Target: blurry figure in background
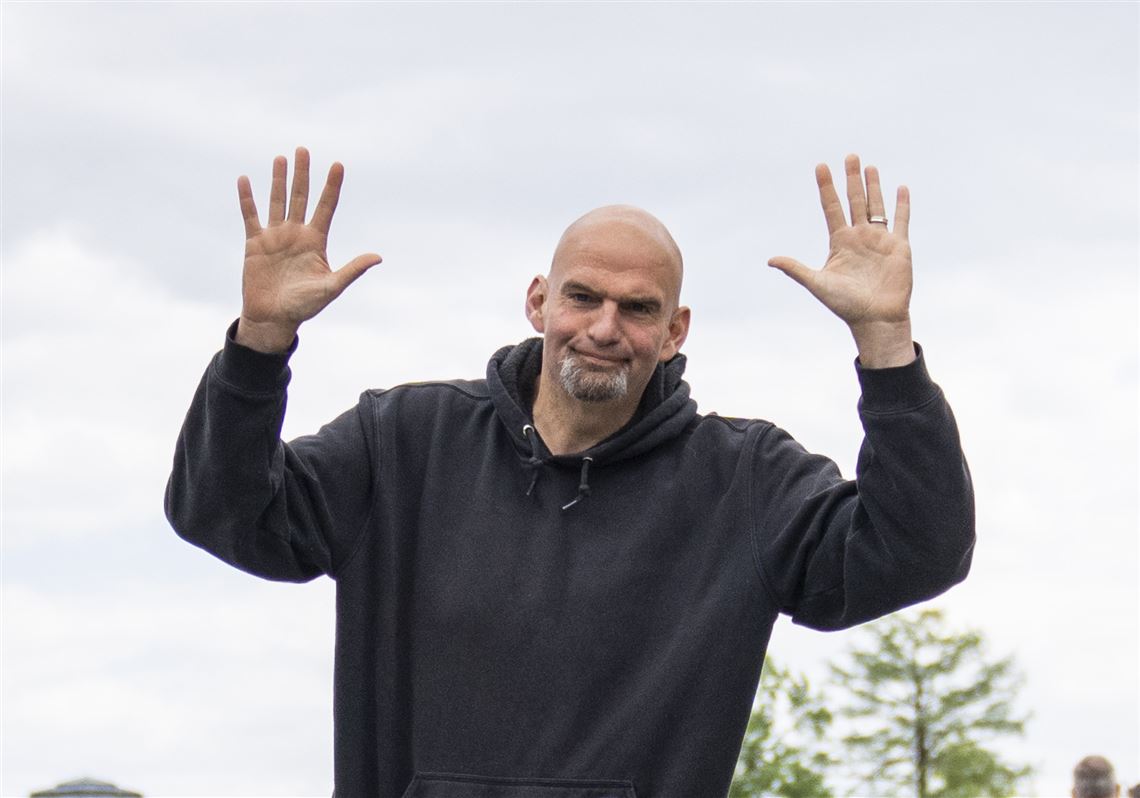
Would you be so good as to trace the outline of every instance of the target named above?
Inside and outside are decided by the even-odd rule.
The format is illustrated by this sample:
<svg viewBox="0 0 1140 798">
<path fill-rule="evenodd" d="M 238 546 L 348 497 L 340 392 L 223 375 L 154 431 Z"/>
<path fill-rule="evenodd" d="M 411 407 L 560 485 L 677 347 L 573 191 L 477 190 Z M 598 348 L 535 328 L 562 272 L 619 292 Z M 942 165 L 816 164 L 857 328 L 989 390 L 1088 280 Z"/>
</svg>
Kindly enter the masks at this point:
<svg viewBox="0 0 1140 798">
<path fill-rule="evenodd" d="M 1140 783 L 1138 783 L 1130 788 L 1127 794 L 1128 798 L 1140 798 Z"/>
<path fill-rule="evenodd" d="M 1102 756 L 1092 755 L 1084 758 L 1075 766 L 1073 773 L 1073 779 L 1072 798 L 1119 798 L 1121 788 L 1117 782 L 1112 764 Z M 1128 791 L 1130 798 L 1136 793 L 1136 789 Z"/>
</svg>

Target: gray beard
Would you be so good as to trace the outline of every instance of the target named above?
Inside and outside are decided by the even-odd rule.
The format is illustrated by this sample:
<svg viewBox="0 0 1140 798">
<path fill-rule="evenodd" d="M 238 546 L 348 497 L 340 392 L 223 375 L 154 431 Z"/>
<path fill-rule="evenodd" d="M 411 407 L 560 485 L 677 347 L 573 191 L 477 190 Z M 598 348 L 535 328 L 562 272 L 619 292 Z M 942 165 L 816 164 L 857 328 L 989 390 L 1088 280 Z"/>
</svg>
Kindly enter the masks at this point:
<svg viewBox="0 0 1140 798">
<path fill-rule="evenodd" d="M 582 367 L 578 359 L 573 355 L 567 355 L 559 362 L 560 370 L 560 381 L 563 388 L 569 396 L 580 401 L 593 402 L 602 402 L 623 399 L 628 391 L 628 368 L 624 367 L 615 373 L 593 371 Z"/>
</svg>

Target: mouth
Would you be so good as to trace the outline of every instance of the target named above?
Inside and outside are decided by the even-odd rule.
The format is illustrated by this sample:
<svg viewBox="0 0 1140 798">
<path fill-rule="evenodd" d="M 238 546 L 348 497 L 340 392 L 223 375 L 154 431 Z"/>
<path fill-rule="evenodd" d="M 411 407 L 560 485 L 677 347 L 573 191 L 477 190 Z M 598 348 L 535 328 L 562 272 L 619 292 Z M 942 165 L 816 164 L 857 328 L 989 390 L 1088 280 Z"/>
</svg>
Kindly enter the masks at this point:
<svg viewBox="0 0 1140 798">
<path fill-rule="evenodd" d="M 580 360 L 581 365 L 608 368 L 612 368 L 617 366 L 621 366 L 626 362 L 624 358 L 620 358 L 594 354 L 583 352 L 579 350 L 571 350 L 572 355 Z"/>
</svg>

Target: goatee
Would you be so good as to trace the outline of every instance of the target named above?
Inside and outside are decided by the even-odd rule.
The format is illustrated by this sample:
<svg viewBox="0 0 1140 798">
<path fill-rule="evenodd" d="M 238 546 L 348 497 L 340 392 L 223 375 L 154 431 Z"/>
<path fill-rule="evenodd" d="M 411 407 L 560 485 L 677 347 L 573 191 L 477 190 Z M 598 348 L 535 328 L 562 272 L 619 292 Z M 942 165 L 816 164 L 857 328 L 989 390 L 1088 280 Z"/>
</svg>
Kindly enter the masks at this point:
<svg viewBox="0 0 1140 798">
<path fill-rule="evenodd" d="M 559 361 L 561 385 L 568 395 L 577 400 L 589 402 L 600 402 L 617 400 L 625 397 L 628 391 L 628 366 L 622 365 L 616 372 L 596 371 L 583 366 L 578 357 L 572 354 L 567 354 Z"/>
</svg>

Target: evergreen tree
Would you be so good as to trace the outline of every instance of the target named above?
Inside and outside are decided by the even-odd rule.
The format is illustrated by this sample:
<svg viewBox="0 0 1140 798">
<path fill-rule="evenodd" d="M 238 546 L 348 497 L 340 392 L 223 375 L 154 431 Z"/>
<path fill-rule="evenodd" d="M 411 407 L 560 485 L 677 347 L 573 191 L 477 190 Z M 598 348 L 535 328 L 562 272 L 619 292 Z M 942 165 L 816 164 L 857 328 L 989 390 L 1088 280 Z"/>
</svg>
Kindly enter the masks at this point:
<svg viewBox="0 0 1140 798">
<path fill-rule="evenodd" d="M 825 784 L 824 775 L 833 762 L 824 749 L 823 740 L 832 719 L 820 693 L 813 692 L 806 677 L 780 668 L 769 658 L 765 663 L 728 798 L 832 798 L 833 794 Z"/>
<path fill-rule="evenodd" d="M 986 660 L 983 637 L 978 631 L 950 632 L 941 611 L 928 609 L 918 613 L 892 615 L 866 627 L 871 646 L 849 651 L 850 662 L 843 667 L 832 665 L 833 678 L 850 699 L 842 713 L 851 723 L 852 732 L 843 738 L 849 762 L 859 779 L 858 794 L 913 795 L 917 798 L 1003 798 L 1014 794 L 1031 769 L 1005 763 L 988 746 L 1002 735 L 1023 735 L 1026 717 L 1017 717 L 1012 706 L 1022 679 L 1015 670 L 1012 657 L 992 662 Z"/>
</svg>

